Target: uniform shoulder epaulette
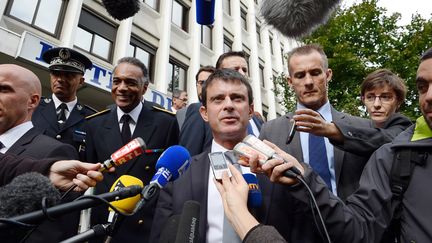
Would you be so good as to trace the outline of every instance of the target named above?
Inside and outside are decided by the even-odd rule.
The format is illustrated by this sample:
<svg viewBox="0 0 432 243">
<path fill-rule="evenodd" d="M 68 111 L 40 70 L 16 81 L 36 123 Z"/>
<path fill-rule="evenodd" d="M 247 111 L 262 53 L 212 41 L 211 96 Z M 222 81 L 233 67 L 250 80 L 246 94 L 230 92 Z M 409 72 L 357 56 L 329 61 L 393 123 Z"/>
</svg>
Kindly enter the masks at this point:
<svg viewBox="0 0 432 243">
<path fill-rule="evenodd" d="M 107 109 L 103 110 L 99 112 L 93 114 L 86 117 L 84 118 L 87 120 L 103 114 L 110 112 L 110 109 Z"/>
<path fill-rule="evenodd" d="M 175 113 L 171 111 L 167 110 L 166 109 L 155 106 L 151 106 L 153 107 L 153 109 L 167 113 L 173 115 L 175 115 Z"/>
<path fill-rule="evenodd" d="M 88 105 L 84 105 L 84 107 L 96 113 L 98 113 L 98 111 L 92 107 Z"/>
</svg>

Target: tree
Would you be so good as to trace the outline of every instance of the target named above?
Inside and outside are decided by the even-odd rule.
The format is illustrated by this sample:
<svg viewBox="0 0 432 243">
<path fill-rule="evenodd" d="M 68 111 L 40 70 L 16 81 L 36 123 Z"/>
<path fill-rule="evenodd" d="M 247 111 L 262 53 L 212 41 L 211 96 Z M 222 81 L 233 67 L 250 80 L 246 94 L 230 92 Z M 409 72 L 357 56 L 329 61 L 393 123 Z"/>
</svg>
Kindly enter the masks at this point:
<svg viewBox="0 0 432 243">
<path fill-rule="evenodd" d="M 329 85 L 329 99 L 336 109 L 355 115 L 366 116 L 365 110 L 362 106 L 360 100 L 360 84 L 367 74 L 379 68 L 387 68 L 396 73 L 407 82 L 409 90 L 405 104 L 401 108 L 401 112 L 413 119 L 419 116 L 417 91 L 415 87 L 415 77 L 419 56 L 427 49 L 432 46 L 432 21 L 423 19 L 418 15 L 413 16 L 410 24 L 406 26 L 400 26 L 396 23 L 400 18 L 400 13 L 394 13 L 388 17 L 386 9 L 377 6 L 377 0 L 366 0 L 348 8 L 341 8 L 337 9 L 326 25 L 321 26 L 310 36 L 301 41 L 305 43 L 318 43 L 324 48 L 329 60 L 329 66 L 333 71 L 333 77 Z M 285 80 L 280 76 L 274 80 L 276 95 L 284 93 L 284 97 L 289 97 L 290 91 Z M 292 106 L 293 100 L 285 100 L 284 107 Z"/>
</svg>

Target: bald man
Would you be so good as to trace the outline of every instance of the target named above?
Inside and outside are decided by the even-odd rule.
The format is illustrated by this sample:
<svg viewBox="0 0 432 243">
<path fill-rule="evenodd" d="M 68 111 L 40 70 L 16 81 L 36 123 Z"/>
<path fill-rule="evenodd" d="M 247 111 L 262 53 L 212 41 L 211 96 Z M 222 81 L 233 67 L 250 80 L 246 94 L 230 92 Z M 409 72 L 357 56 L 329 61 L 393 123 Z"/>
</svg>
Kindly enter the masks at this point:
<svg viewBox="0 0 432 243">
<path fill-rule="evenodd" d="M 37 160 L 42 159 L 69 160 L 78 159 L 78 154 L 74 147 L 70 145 L 62 143 L 52 138 L 42 134 L 34 128 L 31 119 L 34 111 L 39 103 L 41 95 L 41 84 L 37 76 L 29 70 L 19 66 L 11 64 L 4 64 L 0 66 L 0 153 L 17 155 Z M 77 233 L 78 215 L 75 217 L 67 219 L 68 223 L 64 225 L 60 219 L 53 222 L 44 222 L 30 237 L 27 242 L 57 242 L 71 236 Z"/>
</svg>

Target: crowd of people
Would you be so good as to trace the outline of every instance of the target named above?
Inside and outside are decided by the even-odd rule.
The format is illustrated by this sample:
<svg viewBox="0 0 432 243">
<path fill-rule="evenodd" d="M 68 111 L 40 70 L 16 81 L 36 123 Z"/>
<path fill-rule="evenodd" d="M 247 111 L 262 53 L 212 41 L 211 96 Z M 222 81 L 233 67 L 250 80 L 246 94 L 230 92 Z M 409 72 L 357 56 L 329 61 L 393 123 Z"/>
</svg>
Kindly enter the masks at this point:
<svg viewBox="0 0 432 243">
<path fill-rule="evenodd" d="M 184 146 L 192 156 L 190 167 L 176 180 L 171 182 L 132 216 L 124 217 L 117 223 L 111 242 L 163 242 L 162 234 L 173 216 L 181 214 L 186 201 L 193 200 L 201 204 L 197 242 L 327 242 L 322 232 L 327 231 L 332 242 L 394 242 L 396 238 L 402 242 L 432 242 L 432 216 L 429 212 L 428 173 L 432 147 L 432 49 L 427 50 L 420 60 L 416 81 L 422 116 L 413 123 L 399 111 L 407 92 L 406 84 L 398 75 L 387 69 L 379 69 L 369 74 L 361 84 L 361 100 L 370 118 L 362 118 L 338 111 L 329 103 L 328 86 L 333 74 L 324 51 L 319 45 L 311 44 L 294 48 L 288 55 L 288 83 L 295 93 L 296 109 L 276 119 L 265 122 L 259 113 L 254 111 L 254 97 L 248 77 L 248 62 L 243 52 L 222 53 L 215 66 L 202 66 L 196 75 L 196 86 L 199 102 L 187 105 L 187 93 L 180 90 L 173 90 L 173 104 L 170 111 L 143 99 L 149 83 L 147 67 L 137 58 L 125 57 L 118 60 L 113 70 L 111 92 L 113 104 L 98 112 L 79 102 L 76 92 L 84 82 L 84 72 L 93 65 L 86 56 L 72 49 L 62 47 L 50 49 L 42 57 L 49 65 L 52 95 L 42 98 L 40 79 L 29 70 L 13 64 L 0 64 L 0 185 L 5 185 L 18 175 L 30 171 L 36 171 L 46 175 L 59 190 L 64 191 L 76 184 L 75 192 L 62 199 L 64 203 L 73 200 L 89 187 L 94 187 L 94 194 L 106 193 L 121 175 L 133 175 L 147 184 L 156 172 L 156 162 L 164 149 L 177 144 Z M 54 220 L 46 220 L 29 236 L 27 242 L 58 242 L 77 234 L 79 215 L 77 211 Z M 100 163 L 131 140 L 140 136 L 151 151 L 104 174 L 98 171 Z M 265 141 L 279 155 L 261 164 L 257 155 L 233 159 L 228 155 L 247 135 L 253 135 Z M 209 154 L 223 152 L 232 164 L 227 165 L 231 175 L 224 173 L 221 180 L 215 178 L 210 163 Z M 251 173 L 256 176 L 262 199 L 260 206 L 248 207 L 248 184 L 242 175 Z M 90 225 L 106 224 L 108 219 L 108 208 L 104 205 L 91 209 Z M 317 224 L 316 211 L 309 203 L 313 194 L 325 225 Z M 294 177 L 285 175 L 293 167 L 300 173 Z M 105 235 L 91 240 L 91 242 L 104 242 Z M 310 187 L 310 194 L 301 180 Z"/>
</svg>

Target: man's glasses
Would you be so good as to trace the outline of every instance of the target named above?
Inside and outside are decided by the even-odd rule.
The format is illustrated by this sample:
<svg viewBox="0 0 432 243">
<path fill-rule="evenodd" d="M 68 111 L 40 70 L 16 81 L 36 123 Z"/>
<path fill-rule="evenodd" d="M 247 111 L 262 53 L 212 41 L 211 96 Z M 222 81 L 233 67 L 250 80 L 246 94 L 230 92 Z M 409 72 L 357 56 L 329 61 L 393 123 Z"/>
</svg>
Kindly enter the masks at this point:
<svg viewBox="0 0 432 243">
<path fill-rule="evenodd" d="M 394 96 L 391 94 L 382 94 L 378 96 L 379 95 L 369 94 L 364 97 L 364 99 L 365 101 L 371 103 L 375 102 L 376 98 L 377 98 L 383 103 L 389 103 L 393 101 L 394 100 Z"/>
</svg>

